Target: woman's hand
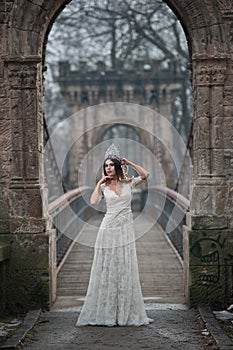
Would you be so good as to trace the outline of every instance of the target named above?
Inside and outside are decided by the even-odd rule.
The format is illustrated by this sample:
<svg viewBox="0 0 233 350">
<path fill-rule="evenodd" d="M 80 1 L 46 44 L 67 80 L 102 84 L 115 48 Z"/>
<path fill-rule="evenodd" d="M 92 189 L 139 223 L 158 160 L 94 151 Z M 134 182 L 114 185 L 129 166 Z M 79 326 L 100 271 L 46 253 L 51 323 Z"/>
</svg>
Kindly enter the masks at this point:
<svg viewBox="0 0 233 350">
<path fill-rule="evenodd" d="M 149 176 L 149 172 L 142 167 L 131 161 L 126 158 L 121 158 L 121 165 L 128 165 L 132 167 L 138 172 L 142 179 L 143 180 L 144 180 Z"/>
<path fill-rule="evenodd" d="M 102 178 L 100 179 L 96 185 L 96 186 L 92 194 L 90 199 L 90 203 L 93 205 L 97 204 L 100 201 L 101 197 L 101 184 L 102 184 L 111 179 L 111 177 L 110 176 L 106 176 L 103 174 L 102 173 Z"/>
<path fill-rule="evenodd" d="M 106 176 L 103 174 L 102 173 L 102 178 L 99 180 L 98 185 L 100 185 L 113 178 L 110 176 Z"/>
<path fill-rule="evenodd" d="M 121 165 L 129 165 L 130 163 L 130 161 L 126 158 L 121 158 L 120 163 L 121 161 Z"/>
</svg>

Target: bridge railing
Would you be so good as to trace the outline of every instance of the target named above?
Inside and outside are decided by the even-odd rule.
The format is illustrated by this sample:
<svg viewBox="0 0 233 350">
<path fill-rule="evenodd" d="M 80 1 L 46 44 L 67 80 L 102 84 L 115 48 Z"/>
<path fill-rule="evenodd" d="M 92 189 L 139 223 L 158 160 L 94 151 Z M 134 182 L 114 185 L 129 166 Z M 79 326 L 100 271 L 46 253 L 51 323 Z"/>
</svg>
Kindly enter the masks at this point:
<svg viewBox="0 0 233 350">
<path fill-rule="evenodd" d="M 144 203 L 146 200 L 146 212 L 151 216 L 153 216 L 166 233 L 168 237 L 177 251 L 182 260 L 183 258 L 183 226 L 186 222 L 186 214 L 189 208 L 190 202 L 184 197 L 178 193 L 171 189 L 164 187 L 158 187 L 149 188 L 149 197 L 148 194 L 148 190 L 144 192 Z"/>
<path fill-rule="evenodd" d="M 85 223 L 94 215 L 98 214 L 98 208 L 95 209 L 90 206 L 90 196 L 93 189 L 88 187 L 82 187 L 67 192 L 53 202 L 49 206 L 49 213 L 56 231 L 56 246 L 57 268 L 65 258 L 67 252 Z M 149 189 L 149 197 L 148 194 L 148 190 L 141 192 L 141 203 L 146 202 L 145 212 L 151 216 L 153 216 L 166 233 L 182 259 L 183 257 L 183 226 L 186 220 L 186 214 L 189 207 L 189 201 L 181 195 L 171 189 L 164 187 L 154 187 Z M 138 210 L 138 203 L 134 209 Z M 140 209 L 142 209 L 143 205 L 142 204 Z"/>
<path fill-rule="evenodd" d="M 67 252 L 71 245 L 75 240 L 78 234 L 87 220 L 93 215 L 94 211 L 92 207 L 88 205 L 90 196 L 92 189 L 88 187 L 82 187 L 69 191 L 61 196 L 57 199 L 50 203 L 49 208 L 49 213 L 53 223 L 53 226 L 56 231 L 56 249 L 57 267 L 61 264 Z"/>
</svg>

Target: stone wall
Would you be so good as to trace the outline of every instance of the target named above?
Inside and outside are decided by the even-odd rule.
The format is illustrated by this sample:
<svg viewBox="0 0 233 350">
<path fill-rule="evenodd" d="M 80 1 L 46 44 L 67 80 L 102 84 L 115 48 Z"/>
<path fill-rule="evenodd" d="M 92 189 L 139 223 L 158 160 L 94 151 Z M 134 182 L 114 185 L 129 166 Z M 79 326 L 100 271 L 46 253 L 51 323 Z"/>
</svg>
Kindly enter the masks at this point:
<svg viewBox="0 0 233 350">
<path fill-rule="evenodd" d="M 42 78 L 46 39 L 53 22 L 68 1 L 60 0 L 2 0 L 0 6 L 0 150 L 0 241 L 8 241 L 11 245 L 11 254 L 7 294 L 8 300 L 8 308 L 27 308 L 37 305 L 47 305 L 52 294 L 51 285 L 54 285 L 51 256 L 54 251 L 54 237 L 47 222 L 44 199 L 43 150 L 42 95 L 43 91 Z M 189 45 L 194 99 L 194 163 L 193 194 L 185 242 L 186 252 L 186 295 L 193 305 L 202 302 L 222 302 L 232 296 L 232 265 L 233 191 L 232 187 L 233 163 L 232 136 L 233 110 L 233 97 L 232 93 L 233 77 L 233 6 L 231 0 L 166 0 L 165 2 L 173 9 L 184 27 Z"/>
</svg>

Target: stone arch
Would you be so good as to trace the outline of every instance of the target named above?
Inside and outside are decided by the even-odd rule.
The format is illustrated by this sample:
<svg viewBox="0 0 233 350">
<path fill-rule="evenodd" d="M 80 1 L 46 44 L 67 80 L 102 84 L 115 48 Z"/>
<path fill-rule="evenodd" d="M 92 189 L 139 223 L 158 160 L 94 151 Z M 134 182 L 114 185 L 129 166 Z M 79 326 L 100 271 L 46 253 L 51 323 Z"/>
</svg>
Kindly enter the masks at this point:
<svg viewBox="0 0 233 350">
<path fill-rule="evenodd" d="M 37 5 L 29 1 L 22 2 L 21 0 L 17 0 L 13 5 L 10 15 L 9 43 L 11 43 L 8 54 L 13 54 L 44 55 L 44 50 L 50 30 L 57 17 L 71 0 L 53 0 L 48 3 L 44 0 L 40 1 Z M 190 51 L 190 55 L 205 52 L 208 50 L 213 50 L 212 53 L 222 52 L 225 48 L 224 43 L 224 29 L 222 25 L 222 13 L 220 9 L 227 8 L 227 0 L 223 1 L 219 0 L 214 2 L 208 0 L 204 2 L 200 0 L 195 1 L 195 3 L 186 1 L 163 0 L 173 11 L 181 22 L 188 41 Z"/>
<path fill-rule="evenodd" d="M 11 267 L 12 276 L 16 276 L 15 285 L 9 284 L 8 301 L 12 300 L 26 308 L 32 306 L 33 300 L 42 305 L 48 298 L 47 284 L 50 283 L 50 300 L 54 298 L 55 288 L 47 272 L 50 265 L 50 277 L 53 276 L 54 263 L 50 264 L 48 260 L 51 242 L 55 240 L 44 213 L 44 199 L 47 193 L 44 189 L 42 157 L 43 141 L 42 77 L 45 49 L 48 35 L 54 21 L 62 10 L 71 0 L 48 0 L 29 1 L 17 0 L 13 2 L 3 0 L 1 6 L 1 30 L 3 34 L 0 39 L 0 120 L 1 124 L 2 150 L 0 162 L 2 170 L 0 178 L 0 199 L 1 209 L 0 213 L 2 240 L 11 241 L 13 263 Z M 195 259 L 191 256 L 192 248 L 203 235 L 227 243 L 233 226 L 232 219 L 232 193 L 233 157 L 231 132 L 233 112 L 232 87 L 233 83 L 232 62 L 232 25 L 233 6 L 231 0 L 198 0 L 194 2 L 187 0 L 164 0 L 181 21 L 189 44 L 194 100 L 194 166 L 193 193 L 190 213 L 188 217 L 189 226 L 185 228 L 186 260 L 186 294 L 193 304 L 200 302 L 213 301 L 225 299 L 232 293 L 230 268 L 233 254 L 230 244 L 221 244 L 222 254 L 225 254 L 223 273 L 230 278 L 226 281 L 209 287 L 209 292 L 205 294 L 206 286 L 199 272 L 195 271 Z M 27 275 L 27 280 L 19 280 L 16 273 L 16 265 Z M 33 293 L 28 297 L 27 285 L 34 286 Z M 20 294 L 17 287 L 17 283 L 22 286 Z M 40 245 L 40 254 L 38 254 L 38 245 Z M 25 249 L 25 238 L 28 242 Z"/>
</svg>

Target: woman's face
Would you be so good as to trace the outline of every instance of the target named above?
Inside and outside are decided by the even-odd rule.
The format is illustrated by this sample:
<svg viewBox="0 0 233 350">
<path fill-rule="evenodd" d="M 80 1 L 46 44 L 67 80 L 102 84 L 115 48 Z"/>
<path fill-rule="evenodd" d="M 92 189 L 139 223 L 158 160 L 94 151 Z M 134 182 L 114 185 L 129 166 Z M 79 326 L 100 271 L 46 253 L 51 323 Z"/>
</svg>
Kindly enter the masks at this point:
<svg viewBox="0 0 233 350">
<path fill-rule="evenodd" d="M 112 160 L 110 159 L 109 159 L 105 161 L 105 169 L 107 176 L 115 176 L 116 174 L 115 166 Z"/>
</svg>

